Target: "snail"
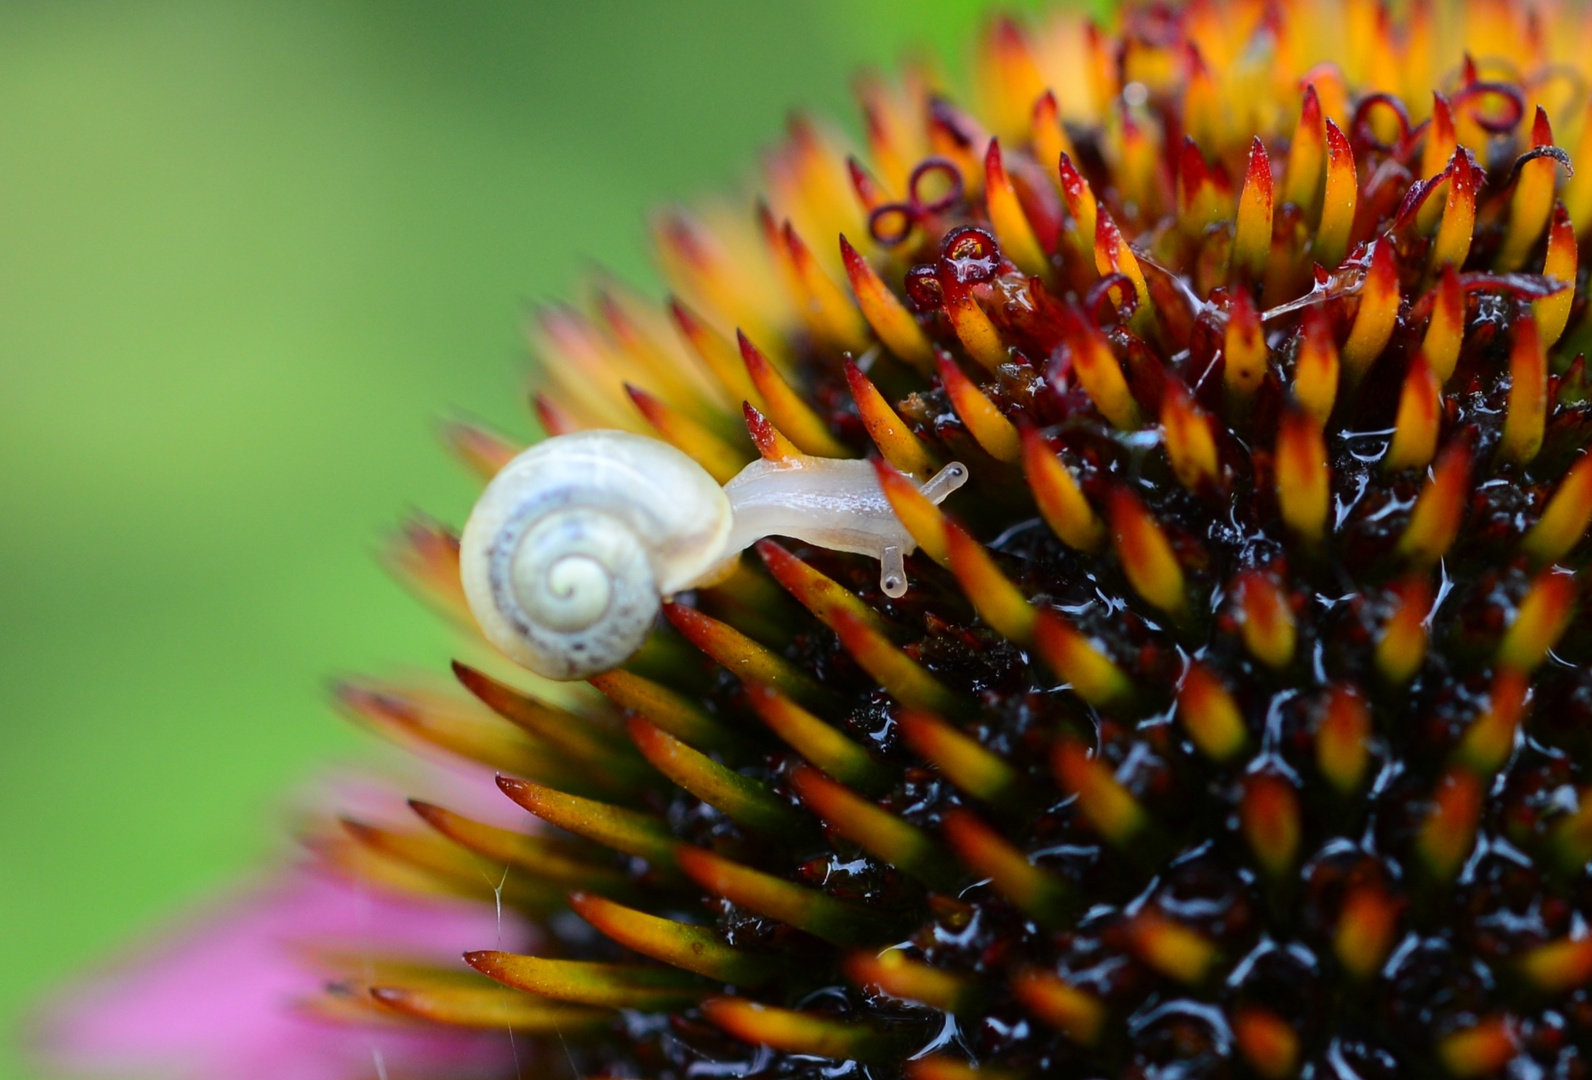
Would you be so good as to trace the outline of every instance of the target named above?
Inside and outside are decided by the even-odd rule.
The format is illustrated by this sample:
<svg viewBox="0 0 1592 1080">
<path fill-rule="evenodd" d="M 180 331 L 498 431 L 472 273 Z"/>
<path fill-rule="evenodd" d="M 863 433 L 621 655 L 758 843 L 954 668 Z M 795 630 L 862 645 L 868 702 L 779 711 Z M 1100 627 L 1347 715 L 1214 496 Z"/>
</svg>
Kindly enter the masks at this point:
<svg viewBox="0 0 1592 1080">
<path fill-rule="evenodd" d="M 517 455 L 493 478 L 474 507 L 461 537 L 461 577 L 469 606 L 487 639 L 517 663 L 549 679 L 583 679 L 622 665 L 644 644 L 664 599 L 694 586 L 711 584 L 728 574 L 740 552 L 763 537 L 780 534 L 834 550 L 869 555 L 881 561 L 881 588 L 893 598 L 907 591 L 903 560 L 916 544 L 894 515 L 870 461 L 808 457 L 754 461 L 722 487 L 694 460 L 666 443 L 622 431 L 590 430 L 550 438 Z M 924 495 L 937 504 L 967 480 L 966 466 L 952 462 L 920 487 Z"/>
</svg>

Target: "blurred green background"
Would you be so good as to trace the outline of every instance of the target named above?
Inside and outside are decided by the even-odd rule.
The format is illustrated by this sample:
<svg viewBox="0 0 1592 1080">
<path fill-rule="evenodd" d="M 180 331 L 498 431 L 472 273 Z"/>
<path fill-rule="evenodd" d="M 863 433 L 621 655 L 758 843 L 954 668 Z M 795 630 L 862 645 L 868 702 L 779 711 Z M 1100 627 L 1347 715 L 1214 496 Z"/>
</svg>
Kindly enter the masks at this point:
<svg viewBox="0 0 1592 1080">
<path fill-rule="evenodd" d="M 412 505 L 460 521 L 473 489 L 430 438 L 436 417 L 461 409 L 523 436 L 521 314 L 528 300 L 566 295 L 593 258 L 650 287 L 642 239 L 646 209 L 740 177 L 794 104 L 851 117 L 847 82 L 859 63 L 888 63 L 914 42 L 953 51 L 981 18 L 979 1 L 804 0 L 777 4 L 358 0 L 8 0 L 0 9 L 0 965 L 0 1022 L 9 1031 L 30 999 L 281 847 L 281 799 L 321 761 L 364 753 L 364 739 L 332 716 L 320 693 L 328 671 L 444 661 L 446 632 L 386 579 L 370 557 L 378 537 Z M 0 1078 L 29 1075 L 7 1038 Z"/>
</svg>

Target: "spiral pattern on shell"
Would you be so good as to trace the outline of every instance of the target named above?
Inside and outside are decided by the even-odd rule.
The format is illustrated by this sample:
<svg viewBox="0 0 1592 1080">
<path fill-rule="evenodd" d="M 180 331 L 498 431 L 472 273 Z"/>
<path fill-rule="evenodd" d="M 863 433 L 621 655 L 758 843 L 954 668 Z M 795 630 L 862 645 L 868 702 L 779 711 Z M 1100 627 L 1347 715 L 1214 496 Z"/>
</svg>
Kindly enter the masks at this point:
<svg viewBox="0 0 1592 1080">
<path fill-rule="evenodd" d="M 656 620 L 661 598 L 683 588 L 720 562 L 732 518 L 727 498 L 710 476 L 683 454 L 645 438 L 617 431 L 590 431 L 542 443 L 514 459 L 493 479 L 472 514 L 461 539 L 461 574 L 470 608 L 488 639 L 514 661 L 548 678 L 579 679 L 620 665 L 642 645 Z"/>
</svg>

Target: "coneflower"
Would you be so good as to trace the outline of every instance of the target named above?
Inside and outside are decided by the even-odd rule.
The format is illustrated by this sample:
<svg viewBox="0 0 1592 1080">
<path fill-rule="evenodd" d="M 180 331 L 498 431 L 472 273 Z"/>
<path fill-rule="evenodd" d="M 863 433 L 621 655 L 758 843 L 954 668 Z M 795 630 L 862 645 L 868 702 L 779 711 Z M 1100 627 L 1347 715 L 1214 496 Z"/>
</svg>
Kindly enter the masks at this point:
<svg viewBox="0 0 1592 1080">
<path fill-rule="evenodd" d="M 1124 8 L 1113 31 L 1065 14 L 1030 29 L 997 20 L 980 42 L 966 99 L 924 69 L 860 83 L 865 151 L 803 118 L 769 159 L 756 205 L 663 214 L 655 232 L 668 298 L 658 305 L 604 284 L 587 309 L 546 309 L 532 330 L 542 374 L 532 404 L 550 439 L 528 452 L 467 424 L 450 427 L 451 445 L 492 484 L 463 539 L 429 522 L 410 527 L 395 560 L 420 589 L 524 665 L 588 689 L 457 663 L 458 699 L 378 684 L 346 686 L 344 703 L 382 727 L 499 770 L 498 787 L 541 822 L 509 830 L 421 801 L 408 828 L 349 819 L 315 841 L 326 863 L 386 887 L 472 896 L 520 909 L 542 925 L 533 956 L 482 945 L 460 970 L 362 956 L 335 985 L 338 1016 L 514 1030 L 541 1070 L 592 1076 L 1156 1077 L 1582 1077 L 1592 1068 L 1592 674 L 1592 625 L 1579 613 L 1592 487 L 1578 230 L 1592 223 L 1591 124 L 1592 20 L 1575 4 L 1413 3 L 1400 13 L 1374 0 L 1216 0 Z"/>
</svg>

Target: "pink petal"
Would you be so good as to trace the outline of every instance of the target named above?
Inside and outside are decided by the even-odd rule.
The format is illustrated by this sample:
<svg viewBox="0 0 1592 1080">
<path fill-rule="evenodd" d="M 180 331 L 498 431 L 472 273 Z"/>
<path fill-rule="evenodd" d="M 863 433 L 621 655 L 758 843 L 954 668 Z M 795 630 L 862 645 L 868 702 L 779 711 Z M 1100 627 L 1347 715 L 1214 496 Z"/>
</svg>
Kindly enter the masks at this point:
<svg viewBox="0 0 1592 1080">
<path fill-rule="evenodd" d="M 62 1069 L 101 1076 L 162 1075 L 185 1080 L 338 1080 L 384 1074 L 392 1080 L 423 1075 L 445 1066 L 450 1078 L 512 1074 L 512 1056 L 506 1032 L 409 1031 L 336 1025 L 308 1016 L 294 1005 L 319 990 L 320 978 L 296 959 L 293 942 L 329 942 L 456 963 L 467 948 L 523 946 L 527 930 L 508 913 L 501 927 L 496 913 L 479 905 L 397 898 L 313 870 L 295 869 L 261 887 L 226 900 L 109 973 L 66 990 L 36 1025 L 35 1041 L 42 1059 Z"/>
</svg>

